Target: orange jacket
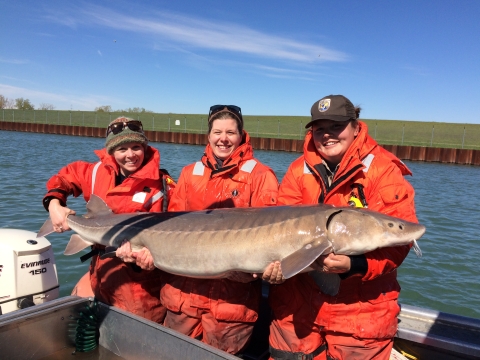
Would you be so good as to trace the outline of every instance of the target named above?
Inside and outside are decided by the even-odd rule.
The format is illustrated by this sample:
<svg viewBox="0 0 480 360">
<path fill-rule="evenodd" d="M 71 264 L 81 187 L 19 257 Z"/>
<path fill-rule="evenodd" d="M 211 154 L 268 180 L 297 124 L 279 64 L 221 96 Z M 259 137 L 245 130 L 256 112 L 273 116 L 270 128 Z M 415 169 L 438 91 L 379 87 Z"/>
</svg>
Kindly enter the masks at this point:
<svg viewBox="0 0 480 360">
<path fill-rule="evenodd" d="M 155 148 L 147 147 L 145 154 L 145 164 L 139 170 L 128 177 L 119 185 L 115 187 L 115 179 L 119 169 L 114 157 L 108 154 L 105 149 L 95 152 L 101 160 L 97 163 L 89 163 L 82 161 L 73 162 L 62 169 L 47 182 L 47 193 L 44 198 L 44 206 L 48 209 L 49 200 L 54 197 L 59 199 L 62 204 L 66 205 L 67 198 L 70 194 L 76 197 L 83 194 L 85 201 L 89 200 L 92 193 L 102 198 L 115 213 L 146 212 L 160 212 L 165 198 L 161 175 L 166 177 L 168 181 L 167 198 L 173 193 L 173 180 L 159 170 L 160 154 Z M 125 263 L 117 258 L 108 258 L 103 260 L 97 255 L 92 258 L 90 266 L 90 276 L 92 288 L 97 299 L 108 304 L 118 307 L 157 322 L 163 321 L 165 310 L 159 299 L 160 286 L 164 273 L 157 269 L 150 271 L 144 271 L 132 264 Z"/>
<path fill-rule="evenodd" d="M 358 184 L 363 185 L 363 190 L 369 209 L 417 223 L 414 204 L 414 191 L 411 185 L 404 179 L 404 175 L 411 175 L 410 170 L 395 156 L 382 148 L 369 136 L 366 124 L 360 121 L 360 132 L 345 154 L 329 188 L 328 182 L 323 180 L 318 166 L 322 160 L 314 145 L 311 131 L 306 134 L 303 155 L 291 164 L 280 186 L 278 203 L 283 205 L 324 203 L 339 206 L 348 206 L 348 202 L 352 194 L 359 199 L 358 187 L 351 185 Z M 327 326 L 330 330 L 356 335 L 361 338 L 368 337 L 372 338 L 393 336 L 396 330 L 396 318 L 398 306 L 389 304 L 389 300 L 397 300 L 400 288 L 396 280 L 396 271 L 409 252 L 409 246 L 381 248 L 365 254 L 368 267 L 364 276 L 351 276 L 341 281 L 340 292 L 334 297 L 322 294 L 317 297 L 319 309 L 321 303 L 336 304 L 323 306 L 316 321 L 321 326 Z M 301 274 L 294 280 L 271 288 L 270 304 L 279 312 L 283 305 L 276 300 L 289 292 L 296 291 L 289 286 L 299 280 L 306 283 L 313 289 L 312 293 L 318 294 L 319 290 L 308 274 Z M 383 318 L 382 325 L 368 326 L 370 313 L 364 318 L 355 308 L 358 302 L 368 302 L 375 305 L 375 310 L 388 312 L 390 316 Z M 355 321 L 345 314 L 357 315 Z"/>
<path fill-rule="evenodd" d="M 115 186 L 115 179 L 119 172 L 119 168 L 113 156 L 108 154 L 105 149 L 94 151 L 101 161 L 97 163 L 90 163 L 82 161 L 77 161 L 70 164 L 61 169 L 58 174 L 51 177 L 47 183 L 47 193 L 44 198 L 44 204 L 48 211 L 48 202 L 53 197 L 59 199 L 64 206 L 69 195 L 76 197 L 83 194 L 84 200 L 88 202 L 92 193 L 92 185 L 94 188 L 93 193 L 104 200 L 114 213 L 143 212 L 160 212 L 163 206 L 163 189 L 160 175 L 165 176 L 170 184 L 174 181 L 168 176 L 159 171 L 160 154 L 155 148 L 148 146 L 145 155 L 145 162 L 144 166 L 124 180 L 122 184 Z M 173 194 L 173 186 L 169 188 L 169 192 Z M 145 193 L 133 197 L 138 192 Z M 95 170 L 95 177 L 92 176 Z"/>
<path fill-rule="evenodd" d="M 238 147 L 224 163 L 222 168 L 217 170 L 212 148 L 208 144 L 201 161 L 188 165 L 182 169 L 174 194 L 169 202 L 169 211 L 200 210 L 218 208 L 247 207 L 259 207 L 276 205 L 278 190 L 278 182 L 273 171 L 253 157 L 253 151 L 250 141 L 249 135 L 245 132 L 243 144 Z"/>
<path fill-rule="evenodd" d="M 260 207 L 277 204 L 278 182 L 273 171 L 253 157 L 253 152 L 248 134 L 244 134 L 244 143 L 238 147 L 224 163 L 222 168 L 216 169 L 212 148 L 208 144 L 204 155 L 200 161 L 183 168 L 177 186 L 169 204 L 169 211 L 197 210 L 219 208 L 244 207 Z M 171 276 L 161 292 L 162 303 L 170 310 L 176 312 L 181 311 L 187 315 L 197 317 L 202 309 L 210 309 L 215 317 L 220 320 L 251 322 L 257 320 L 260 295 L 260 280 L 245 284 L 226 279 L 210 280 L 195 279 L 178 276 Z"/>
</svg>

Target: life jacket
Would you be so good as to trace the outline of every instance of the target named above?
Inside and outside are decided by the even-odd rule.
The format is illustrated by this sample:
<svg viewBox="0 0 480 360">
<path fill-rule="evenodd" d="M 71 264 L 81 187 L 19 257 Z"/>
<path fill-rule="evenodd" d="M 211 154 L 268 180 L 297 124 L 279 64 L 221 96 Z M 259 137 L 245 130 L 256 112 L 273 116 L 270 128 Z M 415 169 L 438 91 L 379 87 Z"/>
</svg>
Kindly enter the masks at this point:
<svg viewBox="0 0 480 360">
<path fill-rule="evenodd" d="M 74 162 L 63 168 L 46 183 L 48 191 L 44 198 L 44 205 L 48 205 L 47 201 L 53 197 L 58 198 L 64 206 L 69 195 L 78 196 L 82 194 L 87 202 L 93 193 L 102 198 L 114 213 L 149 212 L 160 212 L 165 207 L 163 203 L 174 191 L 174 182 L 170 177 L 159 169 L 160 155 L 158 150 L 148 146 L 145 152 L 145 163 L 139 170 L 128 177 L 119 185 L 115 186 L 115 179 L 119 170 L 114 157 L 108 154 L 105 149 L 94 152 L 99 156 L 100 161 L 94 164 L 81 161 Z M 107 304 L 112 305 L 159 323 L 163 321 L 166 311 L 159 299 L 160 290 L 165 273 L 157 269 L 150 271 L 141 270 L 137 265 L 124 262 L 117 258 L 109 258 L 103 259 L 99 257 L 104 247 L 96 244 L 90 266 L 90 278 L 92 289 L 97 299 Z M 163 186 L 168 182 L 167 188 Z"/>
<path fill-rule="evenodd" d="M 306 134 L 303 155 L 294 161 L 290 166 L 280 185 L 278 203 L 283 205 L 324 203 L 339 206 L 348 206 L 352 196 L 358 199 L 363 198 L 369 209 L 414 222 L 418 222 L 415 213 L 413 188 L 403 176 L 412 173 L 397 157 L 382 148 L 369 136 L 366 124 L 360 121 L 360 131 L 342 159 L 329 186 L 321 169 L 322 158 L 316 150 L 311 131 Z M 351 276 L 341 281 L 339 293 L 334 296 L 324 295 L 308 274 L 300 274 L 282 284 L 271 288 L 269 302 L 278 319 L 291 314 L 293 303 L 302 303 L 301 298 L 309 298 L 310 307 L 305 313 L 317 313 L 315 323 L 330 330 L 361 337 L 393 336 L 396 330 L 396 316 L 399 309 L 396 301 L 399 295 L 400 287 L 396 279 L 396 270 L 408 254 L 409 245 L 378 249 L 365 254 L 368 266 L 367 272 L 362 276 Z M 382 313 L 387 314 L 379 325 L 377 321 L 371 326 L 369 316 Z M 372 309 L 362 313 L 357 312 L 360 303 L 372 304 Z"/>
<path fill-rule="evenodd" d="M 259 207 L 277 205 L 278 182 L 274 173 L 270 168 L 253 157 L 253 151 L 248 133 L 244 132 L 244 141 L 223 163 L 223 167 L 218 167 L 213 151 L 209 144 L 206 147 L 205 152 L 200 161 L 193 163 L 183 168 L 176 186 L 176 190 L 169 204 L 169 211 L 201 210 L 206 209 L 241 207 Z"/>
<path fill-rule="evenodd" d="M 119 169 L 113 156 L 108 154 L 105 149 L 94 151 L 101 160 L 95 164 L 82 161 L 76 161 L 62 168 L 57 175 L 52 176 L 47 183 L 47 193 L 44 197 L 44 205 L 48 212 L 48 203 L 51 198 L 57 198 L 64 207 L 69 195 L 76 197 L 83 194 L 85 201 L 89 201 L 90 197 L 93 192 L 104 200 L 114 213 L 143 212 L 158 212 L 166 209 L 169 198 L 173 192 L 175 183 L 168 173 L 159 169 L 160 155 L 157 149 L 148 146 L 145 152 L 145 163 L 139 170 L 128 177 L 120 184 L 116 186 L 115 182 Z"/>
<path fill-rule="evenodd" d="M 277 205 L 278 182 L 273 171 L 253 157 L 253 152 L 248 135 L 245 131 L 244 141 L 224 162 L 222 167 L 218 167 L 210 145 L 207 145 L 201 160 L 183 168 L 169 206 L 169 211 L 188 211 L 219 208 L 246 207 Z M 210 311 L 216 319 L 227 321 L 254 322 L 258 317 L 259 302 L 261 295 L 261 282 L 240 283 L 226 279 L 196 279 L 172 275 L 162 289 L 161 294 L 162 303 L 170 310 L 174 312 L 180 312 L 196 318 L 202 311 Z"/>
</svg>

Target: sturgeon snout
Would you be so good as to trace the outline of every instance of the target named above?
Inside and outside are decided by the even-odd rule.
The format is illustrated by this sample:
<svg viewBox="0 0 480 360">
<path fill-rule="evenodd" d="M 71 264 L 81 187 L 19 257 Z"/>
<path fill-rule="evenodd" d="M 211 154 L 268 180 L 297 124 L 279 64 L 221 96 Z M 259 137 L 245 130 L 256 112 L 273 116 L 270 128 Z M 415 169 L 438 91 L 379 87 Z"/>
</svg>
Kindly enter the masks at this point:
<svg viewBox="0 0 480 360">
<path fill-rule="evenodd" d="M 362 254 L 382 247 L 386 247 L 406 245 L 413 243 L 425 233 L 426 229 L 423 225 L 396 218 L 376 212 L 364 209 L 346 208 L 341 208 L 330 216 L 327 222 L 327 228 L 328 238 L 331 243 L 334 253 L 338 254 L 353 255 Z"/>
</svg>

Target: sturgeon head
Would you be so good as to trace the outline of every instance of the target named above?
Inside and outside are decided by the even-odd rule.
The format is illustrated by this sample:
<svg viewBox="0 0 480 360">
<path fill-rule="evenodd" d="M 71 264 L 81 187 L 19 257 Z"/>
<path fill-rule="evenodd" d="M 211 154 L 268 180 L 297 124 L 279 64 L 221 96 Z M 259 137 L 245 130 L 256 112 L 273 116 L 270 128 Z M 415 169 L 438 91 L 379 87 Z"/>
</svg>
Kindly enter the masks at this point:
<svg viewBox="0 0 480 360">
<path fill-rule="evenodd" d="M 339 208 L 334 212 L 330 213 L 327 222 L 326 229 L 328 241 L 330 246 L 328 252 L 344 255 L 357 255 L 366 253 L 379 248 L 406 245 L 413 243 L 414 250 L 418 256 L 421 256 L 421 251 L 416 242 L 425 232 L 425 226 L 415 223 L 410 222 L 366 209 L 352 208 Z M 339 290 L 341 281 L 339 275 L 334 273 L 326 273 L 314 270 L 309 273 L 322 292 L 331 296 L 335 296 Z"/>
<path fill-rule="evenodd" d="M 332 246 L 334 254 L 355 255 L 362 254 L 379 248 L 406 245 L 416 242 L 425 232 L 425 226 L 369 210 L 354 208 L 340 208 L 337 213 L 331 215 L 327 224 L 328 238 Z"/>
</svg>

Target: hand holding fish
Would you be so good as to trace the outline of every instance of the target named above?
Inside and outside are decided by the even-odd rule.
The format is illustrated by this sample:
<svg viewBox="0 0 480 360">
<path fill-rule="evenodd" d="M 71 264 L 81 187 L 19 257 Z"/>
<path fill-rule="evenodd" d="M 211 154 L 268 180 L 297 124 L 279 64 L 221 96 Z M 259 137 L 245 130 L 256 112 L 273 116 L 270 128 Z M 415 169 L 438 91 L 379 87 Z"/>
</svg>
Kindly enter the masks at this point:
<svg viewBox="0 0 480 360">
<path fill-rule="evenodd" d="M 349 256 L 345 255 L 335 255 L 334 253 L 330 253 L 327 255 L 323 255 L 319 257 L 316 261 L 316 265 L 319 265 L 317 270 L 328 273 L 335 273 L 339 274 L 341 273 L 345 273 L 349 271 L 351 266 L 351 261 Z"/>
<path fill-rule="evenodd" d="M 134 259 L 132 255 L 131 257 L 132 252 L 130 242 L 129 244 L 128 240 L 124 240 L 121 245 L 116 251 L 116 256 L 125 262 L 135 262 L 135 257 Z"/>
<path fill-rule="evenodd" d="M 153 259 L 153 257 L 150 252 L 145 246 L 144 248 L 137 252 L 132 252 L 132 257 L 136 260 L 136 264 L 144 270 L 153 270 L 155 267 Z"/>
<path fill-rule="evenodd" d="M 49 214 L 52 222 L 54 231 L 60 233 L 64 231 L 70 230 L 67 221 L 67 216 L 71 214 L 74 215 L 76 212 L 72 210 L 67 207 L 63 207 L 58 199 L 52 199 L 50 202 L 48 210 L 49 210 Z"/>
<path fill-rule="evenodd" d="M 279 261 L 278 261 L 268 265 L 268 266 L 262 275 L 262 279 L 270 283 L 271 284 L 279 284 L 283 283 L 286 279 L 283 276 L 281 268 L 281 265 Z M 256 275 L 255 273 L 254 276 Z"/>
<path fill-rule="evenodd" d="M 132 262 L 134 263 L 144 270 L 153 270 L 155 267 L 153 262 L 153 258 L 149 250 L 145 247 L 137 252 L 132 252 L 131 246 L 129 240 L 124 240 L 122 244 L 116 251 L 116 256 L 121 259 L 125 262 Z"/>
</svg>

